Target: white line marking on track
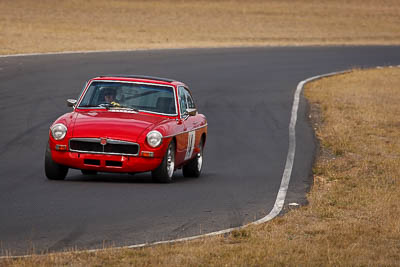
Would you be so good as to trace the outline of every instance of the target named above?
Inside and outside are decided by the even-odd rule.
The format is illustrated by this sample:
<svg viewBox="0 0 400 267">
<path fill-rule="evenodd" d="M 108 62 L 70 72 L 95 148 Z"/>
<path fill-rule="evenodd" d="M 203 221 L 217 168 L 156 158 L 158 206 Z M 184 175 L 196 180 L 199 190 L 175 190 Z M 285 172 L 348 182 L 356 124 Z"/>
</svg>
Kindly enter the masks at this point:
<svg viewBox="0 0 400 267">
<path fill-rule="evenodd" d="M 295 130 L 300 99 L 300 95 L 305 84 L 318 79 L 335 75 L 347 73 L 352 71 L 342 71 L 340 72 L 334 72 L 322 75 L 315 76 L 300 82 L 297 87 L 295 93 L 292 107 L 291 118 L 289 126 L 289 145 L 285 168 L 282 177 L 280 188 L 274 205 L 269 214 L 262 218 L 256 221 L 243 226 L 236 227 L 200 235 L 189 237 L 171 240 L 127 246 L 119 248 L 137 248 L 161 244 L 173 243 L 192 240 L 200 238 L 224 234 L 252 225 L 264 223 L 274 218 L 282 211 L 284 204 L 289 184 L 294 162 L 296 143 Z M 98 250 L 86 250 L 89 252 L 93 252 Z"/>
<path fill-rule="evenodd" d="M 54 55 L 59 55 L 82 54 L 90 54 L 101 53 L 128 52 L 151 51 L 163 51 L 167 50 L 167 51 L 195 49 L 219 49 L 242 48 L 255 48 L 251 46 L 212 46 L 206 47 L 198 46 L 198 47 L 195 46 L 191 47 L 180 47 L 176 48 L 172 47 L 168 48 L 141 48 L 122 50 L 95 50 L 73 51 L 63 51 L 55 52 L 33 53 L 10 54 L 0 55 L 0 58 L 17 57 L 33 56 Z"/>
</svg>

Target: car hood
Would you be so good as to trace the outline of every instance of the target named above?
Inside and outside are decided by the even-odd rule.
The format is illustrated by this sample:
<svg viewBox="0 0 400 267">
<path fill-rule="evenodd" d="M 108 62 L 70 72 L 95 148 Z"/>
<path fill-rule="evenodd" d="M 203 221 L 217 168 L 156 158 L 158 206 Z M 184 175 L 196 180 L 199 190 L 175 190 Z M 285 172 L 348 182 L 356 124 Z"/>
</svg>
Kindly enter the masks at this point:
<svg viewBox="0 0 400 267">
<path fill-rule="evenodd" d="M 151 129 L 155 126 L 163 122 L 167 118 L 157 116 L 137 113 L 114 111 L 102 111 L 93 111 L 77 112 L 75 119 L 73 130 L 72 137 L 77 138 L 98 138 L 102 137 L 119 140 L 131 141 L 135 142 L 146 129 Z"/>
</svg>

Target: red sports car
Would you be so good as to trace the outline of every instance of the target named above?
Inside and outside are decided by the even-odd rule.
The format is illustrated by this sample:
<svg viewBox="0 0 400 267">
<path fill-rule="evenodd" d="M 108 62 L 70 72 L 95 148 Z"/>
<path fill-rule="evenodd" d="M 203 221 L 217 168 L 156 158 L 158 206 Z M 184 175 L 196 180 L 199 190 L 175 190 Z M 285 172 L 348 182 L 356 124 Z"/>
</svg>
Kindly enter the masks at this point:
<svg viewBox="0 0 400 267">
<path fill-rule="evenodd" d="M 69 168 L 80 169 L 84 175 L 93 175 L 99 172 L 136 173 L 151 171 L 153 180 L 167 183 L 172 181 L 174 170 L 182 168 L 184 177 L 198 177 L 201 173 L 203 162 L 203 151 L 207 135 L 207 121 L 205 116 L 198 113 L 191 93 L 184 83 L 168 79 L 144 76 L 118 75 L 110 75 L 93 78 L 87 83 L 78 100 L 67 99 L 68 106 L 73 107 L 73 111 L 61 116 L 51 125 L 49 133 L 49 140 L 45 156 L 45 172 L 48 179 L 57 180 L 65 179 Z"/>
</svg>

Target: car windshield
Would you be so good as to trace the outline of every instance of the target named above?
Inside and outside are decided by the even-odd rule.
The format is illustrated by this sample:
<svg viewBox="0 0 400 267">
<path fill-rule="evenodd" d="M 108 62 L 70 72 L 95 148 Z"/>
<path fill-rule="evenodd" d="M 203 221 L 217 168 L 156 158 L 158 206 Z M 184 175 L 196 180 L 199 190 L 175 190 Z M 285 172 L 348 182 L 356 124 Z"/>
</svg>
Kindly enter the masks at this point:
<svg viewBox="0 0 400 267">
<path fill-rule="evenodd" d="M 175 101 L 173 86 L 166 86 L 149 84 L 145 84 L 122 82 L 93 81 L 87 90 L 78 108 L 102 108 L 106 107 L 117 108 L 128 108 L 146 112 L 173 115 L 177 115 Z"/>
</svg>

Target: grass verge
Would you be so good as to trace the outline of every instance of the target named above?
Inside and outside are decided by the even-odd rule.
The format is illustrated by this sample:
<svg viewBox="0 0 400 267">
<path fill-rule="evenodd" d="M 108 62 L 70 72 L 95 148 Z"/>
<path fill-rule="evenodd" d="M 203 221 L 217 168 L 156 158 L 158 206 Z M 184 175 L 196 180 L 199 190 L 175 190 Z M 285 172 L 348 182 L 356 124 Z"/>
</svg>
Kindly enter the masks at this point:
<svg viewBox="0 0 400 267">
<path fill-rule="evenodd" d="M 7 259 L 0 261 L 0 265 L 9 266 L 96 266 L 100 265 L 115 266 L 137 265 L 144 266 L 158 265 L 163 266 L 181 265 L 190 266 L 255 266 L 262 265 L 295 266 L 323 265 L 376 266 L 398 266 L 400 259 L 400 221 L 398 217 L 400 210 L 400 121 L 400 68 L 388 68 L 379 70 L 356 70 L 351 73 L 318 80 L 307 85 L 305 93 L 311 104 L 311 119 L 321 144 L 321 151 L 314 168 L 314 185 L 308 196 L 309 205 L 292 211 L 265 224 L 246 228 L 227 235 L 170 245 L 163 245 L 139 249 L 113 249 L 96 252 L 54 254 L 17 259 Z"/>
<path fill-rule="evenodd" d="M 400 44 L 400 1 L 394 0 L 251 0 L 244 1 L 234 0 L 220 0 L 216 1 L 206 0 L 171 0 L 159 1 L 137 0 L 133 1 L 121 0 L 110 1 L 106 0 L 75 0 L 63 1 L 43 0 L 38 1 L 26 0 L 1 0 L 0 5 L 0 54 L 94 50 L 127 50 L 155 48 L 204 47 L 234 46 L 297 45 L 386 45 Z"/>
</svg>

